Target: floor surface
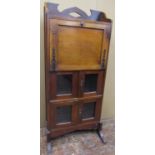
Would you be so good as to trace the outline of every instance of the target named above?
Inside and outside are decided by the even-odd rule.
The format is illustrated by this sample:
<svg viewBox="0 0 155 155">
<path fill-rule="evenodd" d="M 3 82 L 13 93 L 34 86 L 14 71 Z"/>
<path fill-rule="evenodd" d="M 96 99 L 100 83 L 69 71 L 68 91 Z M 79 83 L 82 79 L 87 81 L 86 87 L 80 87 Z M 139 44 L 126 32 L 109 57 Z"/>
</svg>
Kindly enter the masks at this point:
<svg viewBox="0 0 155 155">
<path fill-rule="evenodd" d="M 92 131 L 80 131 L 71 133 L 51 141 L 48 145 L 47 145 L 45 133 L 45 129 L 42 128 L 41 131 L 41 141 L 40 139 L 41 146 L 41 150 L 40 155 L 114 155 L 115 153 L 115 125 L 114 120 L 110 120 L 104 120 L 103 123 L 103 127 L 102 131 L 104 134 L 104 138 L 106 142 L 106 144 L 101 143 L 101 142 L 96 132 Z M 48 146 L 52 149 L 47 151 Z"/>
</svg>

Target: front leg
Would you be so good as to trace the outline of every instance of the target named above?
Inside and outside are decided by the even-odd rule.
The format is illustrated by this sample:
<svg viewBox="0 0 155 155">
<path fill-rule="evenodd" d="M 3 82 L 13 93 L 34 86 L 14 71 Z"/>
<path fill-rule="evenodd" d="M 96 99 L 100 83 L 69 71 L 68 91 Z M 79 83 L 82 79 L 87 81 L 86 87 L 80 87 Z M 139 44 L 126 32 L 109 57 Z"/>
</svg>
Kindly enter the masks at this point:
<svg viewBox="0 0 155 155">
<path fill-rule="evenodd" d="M 104 140 L 104 136 L 102 130 L 102 123 L 98 123 L 97 133 L 99 137 L 103 144 L 107 144 L 106 143 Z"/>
<path fill-rule="evenodd" d="M 47 146 L 46 150 L 47 148 L 47 152 L 48 154 L 52 153 L 52 147 L 50 142 L 51 140 L 50 133 L 48 129 L 46 129 L 47 141 L 47 145 L 45 146 Z"/>
</svg>

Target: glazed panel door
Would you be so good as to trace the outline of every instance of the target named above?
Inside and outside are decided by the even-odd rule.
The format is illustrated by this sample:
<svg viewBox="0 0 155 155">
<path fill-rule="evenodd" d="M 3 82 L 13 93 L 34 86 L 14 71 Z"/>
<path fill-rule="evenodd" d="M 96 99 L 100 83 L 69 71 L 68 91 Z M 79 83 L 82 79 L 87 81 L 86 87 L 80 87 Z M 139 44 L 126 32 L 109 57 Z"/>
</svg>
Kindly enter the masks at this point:
<svg viewBox="0 0 155 155">
<path fill-rule="evenodd" d="M 50 92 L 49 97 L 50 95 L 50 100 L 53 99 L 59 99 L 74 98 L 78 96 L 78 72 L 54 72 L 50 73 L 50 84 L 49 82 L 50 88 Z"/>
<path fill-rule="evenodd" d="M 80 122 L 84 123 L 84 122 L 99 121 L 100 119 L 101 103 L 102 102 L 101 99 L 86 99 L 88 100 L 83 100 L 79 105 L 79 116 Z"/>
<path fill-rule="evenodd" d="M 79 93 L 81 97 L 93 96 L 102 95 L 103 91 L 103 87 L 105 74 L 105 71 L 80 71 L 79 75 L 80 73 L 79 87 L 80 85 Z"/>
<path fill-rule="evenodd" d="M 48 123 L 49 121 L 48 127 L 51 128 L 59 128 L 75 125 L 77 123 L 78 117 L 78 105 L 77 101 L 67 100 L 69 101 L 63 102 L 63 101 L 61 102 L 49 103 L 48 114 Z"/>
</svg>

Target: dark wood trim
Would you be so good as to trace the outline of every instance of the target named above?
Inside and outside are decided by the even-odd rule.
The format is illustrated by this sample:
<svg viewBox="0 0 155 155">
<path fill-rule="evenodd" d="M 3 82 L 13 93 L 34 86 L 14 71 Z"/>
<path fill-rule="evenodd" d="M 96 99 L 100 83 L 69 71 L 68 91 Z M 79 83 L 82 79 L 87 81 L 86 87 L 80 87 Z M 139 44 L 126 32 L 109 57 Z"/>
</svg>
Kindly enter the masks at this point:
<svg viewBox="0 0 155 155">
<path fill-rule="evenodd" d="M 59 4 L 51 3 L 45 3 L 46 10 L 48 11 L 48 18 L 56 18 L 56 17 L 58 18 L 63 17 L 61 18 L 77 19 L 82 19 L 89 20 L 100 21 L 111 22 L 111 20 L 107 18 L 106 17 L 105 13 L 103 12 L 102 12 L 95 10 L 90 9 L 91 15 L 89 16 L 82 10 L 76 7 L 73 7 L 63 10 L 61 13 L 58 9 Z M 79 17 L 75 17 L 70 14 L 72 13 L 76 13 L 80 16 Z"/>
<path fill-rule="evenodd" d="M 50 76 L 49 80 L 50 78 L 49 87 L 50 87 L 49 94 L 49 100 L 53 99 L 51 100 L 56 99 L 56 76 L 54 72 L 49 75 Z M 55 82 L 54 83 L 54 81 L 55 81 Z"/>
<path fill-rule="evenodd" d="M 63 128 L 57 128 L 50 130 L 50 134 L 49 132 L 48 137 L 53 138 L 55 138 L 71 132 L 79 130 L 92 130 L 92 129 L 96 130 L 98 127 L 98 123 L 100 122 L 96 121 L 91 121 L 93 122 L 87 122 L 71 126 L 61 127 Z"/>
<path fill-rule="evenodd" d="M 98 79 L 98 83 L 97 86 L 98 84 L 97 91 L 98 96 L 99 94 L 102 95 L 103 93 L 104 84 L 105 76 L 105 72 L 103 69 L 101 72 L 100 70 L 98 77 L 99 75 Z"/>
<path fill-rule="evenodd" d="M 82 101 L 90 99 L 99 99 L 103 97 L 103 95 L 95 95 L 93 96 L 87 96 L 83 97 L 73 98 L 61 99 L 51 100 L 50 99 L 49 104 L 51 103 L 52 105 L 53 103 L 56 104 L 67 102 L 78 101 Z"/>
<path fill-rule="evenodd" d="M 48 103 L 47 105 L 49 98 L 49 93 L 48 95 L 49 91 L 49 84 L 48 69 L 48 63 L 49 65 L 48 61 L 49 57 L 48 59 L 49 55 L 48 57 L 48 49 L 49 45 L 48 43 L 49 37 L 48 32 L 49 34 L 48 30 L 49 24 L 48 25 L 47 9 L 45 5 L 44 8 L 44 53 L 45 69 L 45 91 L 46 97 L 45 95 L 46 105 L 46 120 L 48 121 Z M 47 124 L 48 127 L 48 122 Z"/>
</svg>

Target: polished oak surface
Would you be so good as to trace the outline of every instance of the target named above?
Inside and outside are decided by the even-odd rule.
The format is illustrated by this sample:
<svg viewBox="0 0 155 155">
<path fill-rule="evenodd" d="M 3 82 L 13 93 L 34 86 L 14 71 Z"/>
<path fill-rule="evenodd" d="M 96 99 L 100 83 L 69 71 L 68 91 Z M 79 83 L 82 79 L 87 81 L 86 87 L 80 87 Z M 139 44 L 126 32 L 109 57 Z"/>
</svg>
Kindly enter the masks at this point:
<svg viewBox="0 0 155 155">
<path fill-rule="evenodd" d="M 70 70 L 94 70 L 101 69 L 103 68 L 102 63 L 106 63 L 102 61 L 104 60 L 106 55 L 107 51 L 105 44 L 107 37 L 106 38 L 107 25 L 99 24 L 86 21 L 71 21 L 56 19 L 50 20 L 51 25 L 50 30 L 50 62 L 51 70 L 63 71 Z M 54 67 L 52 67 L 53 65 L 53 61 L 54 63 Z"/>
</svg>

